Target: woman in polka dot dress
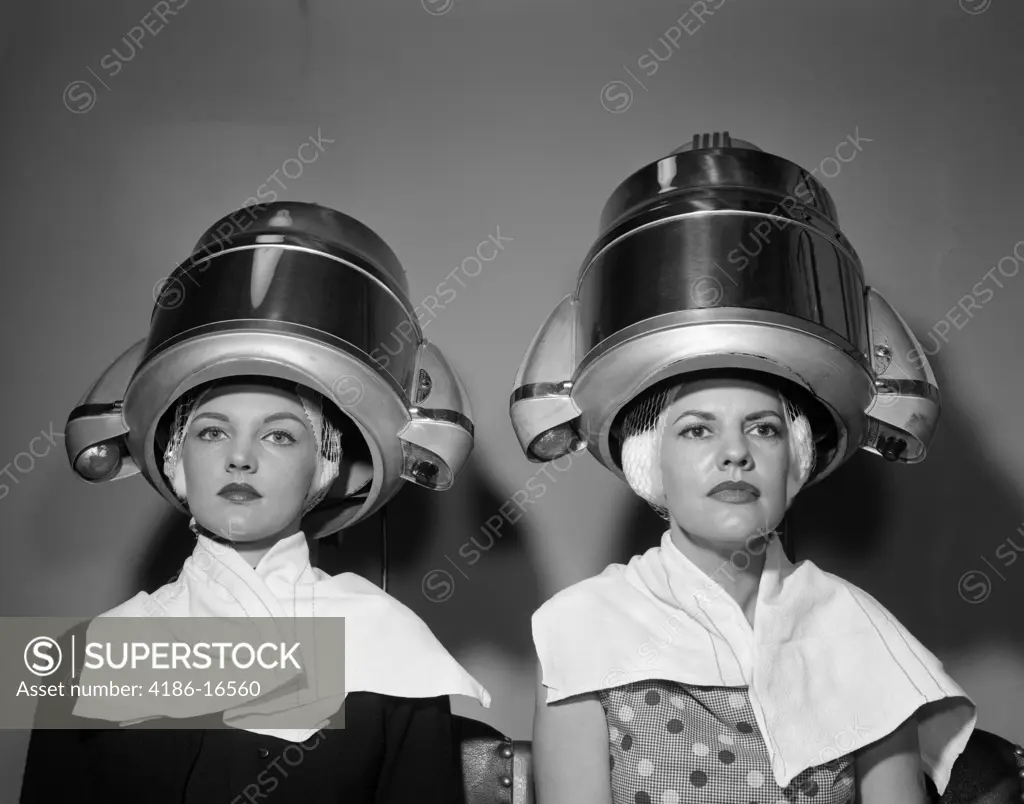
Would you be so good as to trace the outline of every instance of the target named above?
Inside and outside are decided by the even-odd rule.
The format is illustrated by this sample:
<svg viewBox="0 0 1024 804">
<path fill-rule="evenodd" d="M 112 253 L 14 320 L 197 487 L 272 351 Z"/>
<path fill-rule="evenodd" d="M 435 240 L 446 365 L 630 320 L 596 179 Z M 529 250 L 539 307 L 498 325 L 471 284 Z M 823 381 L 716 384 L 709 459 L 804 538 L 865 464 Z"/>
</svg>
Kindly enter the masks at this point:
<svg viewBox="0 0 1024 804">
<path fill-rule="evenodd" d="M 668 519 L 669 527 L 657 547 L 558 593 L 533 615 L 533 632 L 540 663 L 534 743 L 539 804 L 920 804 L 929 800 L 925 774 L 941 794 L 975 724 L 975 707 L 938 660 L 869 594 L 806 561 L 794 565 L 785 555 L 774 531 L 814 467 L 813 436 L 800 390 L 766 375 L 733 371 L 678 376 L 644 393 L 627 408 L 623 426 L 622 469 L 631 487 Z"/>
<path fill-rule="evenodd" d="M 750 704 L 743 692 L 721 688 L 698 688 L 662 682 L 646 682 L 599 692 L 598 696 L 607 717 L 611 755 L 613 801 L 643 804 L 683 804 L 687 802 L 741 802 L 745 804 L 782 804 L 802 800 L 825 804 L 852 802 L 855 796 L 854 769 L 849 755 L 804 772 L 783 789 L 772 779 L 765 747 L 756 729 Z M 614 773 L 617 762 L 621 772 Z"/>
</svg>

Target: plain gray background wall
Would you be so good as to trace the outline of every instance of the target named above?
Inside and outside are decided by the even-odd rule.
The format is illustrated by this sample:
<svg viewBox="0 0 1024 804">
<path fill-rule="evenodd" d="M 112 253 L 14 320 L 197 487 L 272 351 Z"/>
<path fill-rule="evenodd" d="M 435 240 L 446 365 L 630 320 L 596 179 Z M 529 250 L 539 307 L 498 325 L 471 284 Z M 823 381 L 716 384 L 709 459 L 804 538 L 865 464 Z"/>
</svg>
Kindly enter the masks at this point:
<svg viewBox="0 0 1024 804">
<path fill-rule="evenodd" d="M 393 593 L 419 613 L 495 697 L 490 711 L 459 701 L 457 711 L 487 720 L 515 738 L 529 738 L 533 711 L 531 612 L 555 591 L 655 543 L 662 524 L 584 453 L 492 544 L 479 528 L 539 470 L 520 453 L 507 418 L 508 397 L 518 365 L 534 332 L 571 284 L 597 229 L 600 208 L 620 180 L 703 131 L 726 130 L 822 174 L 869 279 L 901 312 L 931 352 L 944 396 L 943 420 L 927 462 L 902 468 L 863 453 L 796 502 L 791 518 L 799 553 L 871 592 L 941 658 L 979 705 L 981 727 L 1024 742 L 1024 545 L 1021 320 L 1024 280 L 1012 250 L 1024 237 L 1020 148 L 1023 7 L 1007 0 L 665 3 L 414 0 L 347 3 L 172 0 L 155 8 L 179 12 L 161 23 L 152 3 L 8 2 L 2 14 L 3 220 L 0 325 L 3 396 L 0 466 L 10 464 L 42 430 L 57 429 L 99 371 L 146 331 L 155 285 L 185 255 L 204 228 L 266 186 L 284 199 L 316 201 L 360 218 L 389 242 L 406 267 L 415 302 L 447 283 L 457 293 L 426 327 L 463 376 L 473 401 L 478 438 L 472 463 L 449 494 L 404 490 L 390 517 Z M 23 457 L 0 504 L 0 615 L 95 614 L 164 581 L 191 546 L 185 525 L 140 478 L 92 488 L 74 478 L 59 446 L 30 465 Z M 16 799 L 27 734 L 4 732 L 0 802 Z M 337 561 L 373 574 L 374 522 L 345 537 Z M 450 273 L 496 232 L 511 241 L 477 276 Z M 838 170 L 828 158 L 847 137 L 861 137 L 862 149 Z M 299 144 L 319 136 L 323 150 L 295 178 Z M 473 564 L 459 550 L 473 537 L 485 548 Z M 967 315 L 952 311 L 967 294 L 984 304 Z"/>
</svg>

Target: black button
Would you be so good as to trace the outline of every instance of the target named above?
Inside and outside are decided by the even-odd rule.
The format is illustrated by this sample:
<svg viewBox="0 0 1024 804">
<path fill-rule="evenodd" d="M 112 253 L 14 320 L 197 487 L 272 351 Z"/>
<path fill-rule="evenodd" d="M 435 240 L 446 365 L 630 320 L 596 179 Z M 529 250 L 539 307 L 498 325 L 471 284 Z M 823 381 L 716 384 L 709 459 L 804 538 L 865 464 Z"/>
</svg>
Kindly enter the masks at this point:
<svg viewBox="0 0 1024 804">
<path fill-rule="evenodd" d="M 259 756 L 262 758 L 267 758 L 269 755 L 269 750 L 264 747 L 260 747 L 258 750 Z"/>
</svg>

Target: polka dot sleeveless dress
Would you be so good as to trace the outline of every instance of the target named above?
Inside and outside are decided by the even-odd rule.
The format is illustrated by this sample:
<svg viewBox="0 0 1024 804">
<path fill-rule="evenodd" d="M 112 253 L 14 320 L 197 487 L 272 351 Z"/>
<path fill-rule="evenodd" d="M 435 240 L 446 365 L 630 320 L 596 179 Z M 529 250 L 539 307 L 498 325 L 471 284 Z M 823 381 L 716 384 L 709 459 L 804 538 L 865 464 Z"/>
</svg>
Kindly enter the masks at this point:
<svg viewBox="0 0 1024 804">
<path fill-rule="evenodd" d="M 643 681 L 599 692 L 609 729 L 613 804 L 853 804 L 855 797 L 854 769 L 851 754 L 804 771 L 783 790 L 774 780 L 765 744 L 758 730 L 746 688 L 698 687 L 662 681 Z"/>
</svg>

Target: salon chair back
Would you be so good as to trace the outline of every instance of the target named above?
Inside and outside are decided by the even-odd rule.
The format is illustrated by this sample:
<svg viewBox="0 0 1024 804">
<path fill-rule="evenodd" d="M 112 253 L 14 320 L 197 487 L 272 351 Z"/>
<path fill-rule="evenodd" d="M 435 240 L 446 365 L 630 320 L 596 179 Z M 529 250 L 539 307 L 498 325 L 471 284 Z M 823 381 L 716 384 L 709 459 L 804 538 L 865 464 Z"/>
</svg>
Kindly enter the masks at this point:
<svg viewBox="0 0 1024 804">
<path fill-rule="evenodd" d="M 464 795 L 464 804 L 536 804 L 533 787 L 531 745 L 530 741 L 513 741 L 489 725 L 472 719 L 454 716 L 454 734 L 461 751 Z M 932 801 L 938 804 L 1021 804 L 1024 800 L 1024 748 L 987 731 L 975 730 L 954 766 L 949 784 L 943 796 L 939 799 L 929 779 L 928 783 Z"/>
<path fill-rule="evenodd" d="M 929 789 L 933 801 L 943 804 L 1017 804 L 1024 801 L 1024 749 L 994 734 L 975 729 L 964 751 L 958 758 L 953 767 L 949 785 L 941 798 L 937 797 L 929 779 Z"/>
<path fill-rule="evenodd" d="M 530 741 L 514 741 L 487 724 L 476 720 L 454 715 L 453 732 L 461 753 L 464 796 L 464 804 L 535 804 Z"/>
</svg>

